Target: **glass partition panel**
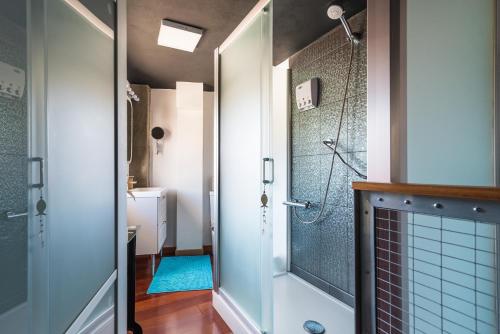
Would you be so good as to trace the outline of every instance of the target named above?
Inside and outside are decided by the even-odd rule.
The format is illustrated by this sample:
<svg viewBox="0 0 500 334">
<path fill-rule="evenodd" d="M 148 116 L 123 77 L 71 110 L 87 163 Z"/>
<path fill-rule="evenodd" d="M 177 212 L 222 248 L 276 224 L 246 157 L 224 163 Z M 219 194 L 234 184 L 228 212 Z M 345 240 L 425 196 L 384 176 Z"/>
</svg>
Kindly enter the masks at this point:
<svg viewBox="0 0 500 334">
<path fill-rule="evenodd" d="M 495 181 L 494 145 L 495 89 L 496 1 L 408 0 L 406 9 L 407 113 L 407 181 L 411 183 L 444 184 L 491 186 Z M 496 253 L 497 226 L 478 222 L 417 214 L 409 214 L 407 239 L 408 262 L 403 271 L 408 274 L 409 282 L 407 295 L 408 299 L 406 318 L 396 319 L 397 328 L 406 327 L 410 332 L 479 333 L 498 333 L 497 287 L 498 257 Z M 386 317 L 386 311 L 379 308 L 379 317 Z M 463 22 L 475 22 L 464 26 Z M 382 321 L 383 329 L 388 324 Z M 382 301 L 379 306 L 386 307 Z"/>
<path fill-rule="evenodd" d="M 28 70 L 27 59 L 27 28 L 26 3 L 22 1 L 14 1 L 0 0 L 0 165 L 0 267 L 3 271 L 0 275 L 0 332 L 11 333 L 27 333 L 29 329 L 29 309 L 28 304 L 29 300 L 28 281 L 29 270 L 28 215 L 28 159 L 28 92 L 26 88 L 26 74 Z"/>
<path fill-rule="evenodd" d="M 64 0 L 48 0 L 46 9 L 47 17 L 47 131 L 48 135 L 47 180 L 47 201 L 49 264 L 50 333 L 62 333 L 70 326 L 115 269 L 115 192 L 114 67 L 114 41 L 106 25 L 101 24 L 97 18 L 82 11 L 77 11 Z"/>
<path fill-rule="evenodd" d="M 406 12 L 407 74 L 407 181 L 411 183 L 468 185 L 492 185 L 494 181 L 494 152 L 495 78 L 496 0 L 471 1 L 467 0 L 408 0 Z"/>
<path fill-rule="evenodd" d="M 220 55 L 220 120 L 219 205 L 219 231 L 220 287 L 254 323 L 256 327 L 269 329 L 269 320 L 263 316 L 263 309 L 269 310 L 270 306 L 263 305 L 264 290 L 270 304 L 272 293 L 268 291 L 272 278 L 270 268 L 264 264 L 271 261 L 272 254 L 265 238 L 260 199 L 263 189 L 261 165 L 263 157 L 268 153 L 268 134 L 269 96 L 265 91 L 269 88 L 266 76 L 270 79 L 271 65 L 269 12 L 263 11 L 257 17 Z M 269 275 L 267 282 L 261 281 L 268 271 Z"/>
</svg>

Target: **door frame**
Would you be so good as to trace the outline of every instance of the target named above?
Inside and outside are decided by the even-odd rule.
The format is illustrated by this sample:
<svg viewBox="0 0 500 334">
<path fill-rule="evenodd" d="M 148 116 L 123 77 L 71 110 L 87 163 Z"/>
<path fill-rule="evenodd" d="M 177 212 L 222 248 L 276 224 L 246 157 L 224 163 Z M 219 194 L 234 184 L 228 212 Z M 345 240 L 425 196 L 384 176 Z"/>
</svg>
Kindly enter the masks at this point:
<svg viewBox="0 0 500 334">
<path fill-rule="evenodd" d="M 115 63 L 115 166 L 116 174 L 115 185 L 115 206 L 116 232 L 115 234 L 117 278 L 115 286 L 115 329 L 117 333 L 127 333 L 127 256 L 128 236 L 127 213 L 127 185 L 126 181 L 128 176 L 127 147 L 127 98 L 125 88 L 127 84 L 127 0 L 116 0 Z"/>
</svg>

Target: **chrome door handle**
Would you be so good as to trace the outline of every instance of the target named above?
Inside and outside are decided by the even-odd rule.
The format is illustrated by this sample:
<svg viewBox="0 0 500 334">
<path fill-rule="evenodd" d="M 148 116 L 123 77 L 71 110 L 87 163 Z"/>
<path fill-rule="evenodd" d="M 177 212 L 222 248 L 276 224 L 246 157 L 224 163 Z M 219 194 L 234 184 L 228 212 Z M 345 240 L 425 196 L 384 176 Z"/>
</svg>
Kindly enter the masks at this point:
<svg viewBox="0 0 500 334">
<path fill-rule="evenodd" d="M 40 189 L 44 187 L 43 172 L 43 158 L 39 157 L 34 157 L 30 159 L 28 159 L 32 162 L 38 162 L 39 164 L 39 183 L 30 185 L 32 188 L 36 188 Z"/>
<path fill-rule="evenodd" d="M 308 201 L 304 202 L 294 201 L 284 201 L 283 204 L 284 205 L 291 207 L 296 207 L 301 208 L 308 209 L 311 207 L 311 203 Z"/>
<path fill-rule="evenodd" d="M 263 162 L 262 166 L 263 170 L 263 178 L 262 182 L 265 184 L 270 184 L 274 182 L 274 160 L 271 158 L 263 158 Z M 267 179 L 266 172 L 266 163 L 270 163 L 271 165 L 271 178 L 269 179 Z"/>
<path fill-rule="evenodd" d="M 9 211 L 5 213 L 7 219 L 12 219 L 14 218 L 28 216 L 29 212 L 17 213 L 10 211 Z"/>
</svg>

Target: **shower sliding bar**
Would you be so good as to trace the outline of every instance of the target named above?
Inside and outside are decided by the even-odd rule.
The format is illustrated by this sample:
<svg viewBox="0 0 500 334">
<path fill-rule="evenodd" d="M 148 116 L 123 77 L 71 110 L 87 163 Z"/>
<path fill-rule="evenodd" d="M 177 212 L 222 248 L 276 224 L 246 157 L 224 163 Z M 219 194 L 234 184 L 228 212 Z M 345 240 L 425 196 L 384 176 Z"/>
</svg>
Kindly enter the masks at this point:
<svg viewBox="0 0 500 334">
<path fill-rule="evenodd" d="M 28 212 L 17 213 L 12 211 L 9 211 L 5 213 L 6 218 L 8 219 L 12 219 L 20 217 L 28 216 Z"/>
<path fill-rule="evenodd" d="M 295 201 L 284 201 L 283 204 L 284 205 L 291 207 L 296 207 L 301 208 L 308 209 L 311 207 L 311 203 L 308 201 L 303 202 Z"/>
</svg>

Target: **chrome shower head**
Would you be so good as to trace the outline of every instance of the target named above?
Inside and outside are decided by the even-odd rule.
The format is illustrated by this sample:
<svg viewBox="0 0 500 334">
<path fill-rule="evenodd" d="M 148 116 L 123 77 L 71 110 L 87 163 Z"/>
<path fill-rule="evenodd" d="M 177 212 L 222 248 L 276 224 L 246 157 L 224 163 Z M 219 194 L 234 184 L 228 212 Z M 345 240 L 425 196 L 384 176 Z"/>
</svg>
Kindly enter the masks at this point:
<svg viewBox="0 0 500 334">
<path fill-rule="evenodd" d="M 338 5 L 332 5 L 328 8 L 327 13 L 328 17 L 333 20 L 335 20 L 339 19 L 344 15 L 344 11 L 342 7 Z"/>
<path fill-rule="evenodd" d="M 345 17 L 344 13 L 344 9 L 339 5 L 332 5 L 328 8 L 327 13 L 328 17 L 333 20 L 340 20 L 343 26 L 350 41 L 355 44 L 359 43 L 359 39 L 358 35 L 353 33 Z"/>
</svg>

